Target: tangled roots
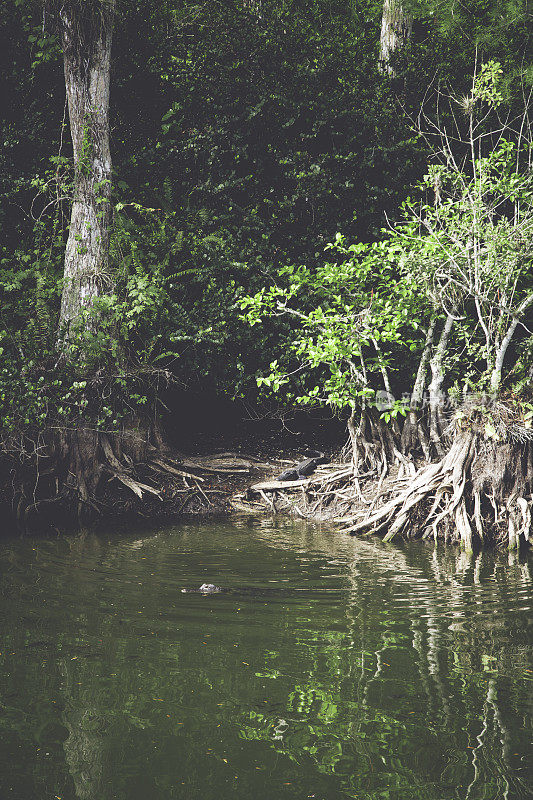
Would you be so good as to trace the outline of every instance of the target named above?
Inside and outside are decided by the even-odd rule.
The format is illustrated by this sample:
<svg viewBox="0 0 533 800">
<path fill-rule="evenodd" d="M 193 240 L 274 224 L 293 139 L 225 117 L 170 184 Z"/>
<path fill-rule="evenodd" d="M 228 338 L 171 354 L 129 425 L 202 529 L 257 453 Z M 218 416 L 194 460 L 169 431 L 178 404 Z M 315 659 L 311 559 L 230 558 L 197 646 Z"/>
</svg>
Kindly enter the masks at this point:
<svg viewBox="0 0 533 800">
<path fill-rule="evenodd" d="M 469 430 L 458 432 L 450 449 L 440 461 L 424 466 L 412 477 L 399 478 L 378 501 L 380 505 L 370 514 L 358 511 L 354 516 L 354 523 L 344 530 L 353 534 L 385 532 L 384 540 L 389 541 L 396 535 L 444 538 L 449 541 L 459 541 L 465 550 L 472 551 L 475 542 L 507 542 L 510 549 L 518 548 L 521 539 L 529 541 L 533 500 L 533 454 L 530 440 L 501 442 L 486 438 L 481 431 Z"/>
</svg>

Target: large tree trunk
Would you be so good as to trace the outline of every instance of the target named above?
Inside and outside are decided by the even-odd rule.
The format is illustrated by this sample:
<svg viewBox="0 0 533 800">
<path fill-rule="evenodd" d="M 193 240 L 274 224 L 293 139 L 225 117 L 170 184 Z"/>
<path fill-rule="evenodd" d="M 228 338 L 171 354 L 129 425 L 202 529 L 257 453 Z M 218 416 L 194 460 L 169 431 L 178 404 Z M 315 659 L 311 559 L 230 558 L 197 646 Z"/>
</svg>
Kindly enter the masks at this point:
<svg viewBox="0 0 533 800">
<path fill-rule="evenodd" d="M 60 11 L 61 36 L 64 59 L 64 70 L 75 165 L 74 194 L 68 240 L 66 246 L 60 320 L 60 326 L 64 339 L 70 325 L 84 309 L 89 309 L 109 279 L 107 274 L 110 218 L 111 164 L 109 141 L 109 114 L 110 61 L 115 0 L 66 0 Z"/>
<path fill-rule="evenodd" d="M 383 7 L 381 32 L 380 41 L 380 48 L 379 63 L 381 71 L 393 77 L 395 73 L 390 64 L 390 58 L 407 43 L 411 35 L 413 19 L 411 15 L 407 14 L 404 10 L 401 0 L 384 0 Z"/>
<path fill-rule="evenodd" d="M 65 257 L 58 346 L 65 360 L 75 361 L 71 346 L 78 326 L 95 333 L 102 325 L 102 316 L 95 312 L 86 319 L 84 312 L 94 309 L 95 300 L 114 285 L 108 267 L 111 207 L 111 162 L 109 140 L 109 106 L 111 46 L 116 0 L 45 0 L 47 6 L 57 17 L 64 58 L 64 70 L 75 165 L 73 205 Z M 162 500 L 161 491 L 145 481 L 157 480 L 158 472 L 172 474 L 172 468 L 147 463 L 163 448 L 154 401 L 139 412 L 123 413 L 128 406 L 120 395 L 112 400 L 122 413 L 120 426 L 114 421 L 112 430 L 102 431 L 95 423 L 95 411 L 99 406 L 99 381 L 106 378 L 102 370 L 90 372 L 81 366 L 86 382 L 86 414 L 65 422 L 45 425 L 39 433 L 38 446 L 32 443 L 15 469 L 13 479 L 17 518 L 25 527 L 76 513 L 80 519 L 121 503 L 121 495 L 115 491 L 117 485 L 124 487 L 140 500 L 146 495 Z"/>
</svg>

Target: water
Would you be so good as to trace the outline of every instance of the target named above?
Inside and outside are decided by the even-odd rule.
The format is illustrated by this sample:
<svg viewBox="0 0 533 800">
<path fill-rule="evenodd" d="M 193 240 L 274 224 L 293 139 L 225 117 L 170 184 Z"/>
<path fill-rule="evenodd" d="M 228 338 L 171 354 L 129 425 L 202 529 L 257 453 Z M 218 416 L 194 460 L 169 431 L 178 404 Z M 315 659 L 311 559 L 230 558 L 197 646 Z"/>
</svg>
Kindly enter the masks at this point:
<svg viewBox="0 0 533 800">
<path fill-rule="evenodd" d="M 387 800 L 508 799 L 533 797 L 532 560 L 486 554 L 471 561 L 455 549 L 439 549 L 421 543 L 385 545 L 377 540 L 358 540 L 299 522 L 243 519 L 239 522 L 181 524 L 163 529 L 102 530 L 69 538 L 10 538 L 0 541 L 1 636 L 0 675 L 0 799 L 31 800 L 174 800 L 383 799 Z M 271 590 L 265 594 L 232 593 L 207 596 L 179 592 L 205 582 Z"/>
</svg>

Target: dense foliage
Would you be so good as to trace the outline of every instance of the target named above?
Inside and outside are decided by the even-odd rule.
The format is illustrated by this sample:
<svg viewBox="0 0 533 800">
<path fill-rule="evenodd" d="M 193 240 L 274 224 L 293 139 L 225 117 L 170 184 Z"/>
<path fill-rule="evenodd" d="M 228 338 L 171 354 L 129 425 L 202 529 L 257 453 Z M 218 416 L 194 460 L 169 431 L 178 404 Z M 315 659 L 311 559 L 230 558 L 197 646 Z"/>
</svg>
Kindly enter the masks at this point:
<svg viewBox="0 0 533 800">
<path fill-rule="evenodd" d="M 397 78 L 391 83 L 378 71 L 377 58 L 381 3 L 226 3 L 197 6 L 179 2 L 119 4 L 113 51 L 111 120 L 114 185 L 109 290 L 90 313 L 98 316 L 97 328 L 81 320 L 68 364 L 57 357 L 57 330 L 63 254 L 68 225 L 73 174 L 59 41 L 48 8 L 25 0 L 3 0 L 0 28 L 4 82 L 3 147 L 0 156 L 0 270 L 2 359 L 0 394 L 4 430 L 16 432 L 51 419 L 91 418 L 103 426 L 152 401 L 156 376 L 172 374 L 184 384 L 254 397 L 256 376 L 264 376 L 268 365 L 295 344 L 293 327 L 279 316 L 251 329 L 241 317 L 240 300 L 277 280 L 278 271 L 305 287 L 304 308 L 314 316 L 338 314 L 333 290 L 346 273 L 323 264 L 323 248 L 341 232 L 336 246 L 349 249 L 353 240 L 368 253 L 356 273 L 358 308 L 368 296 L 383 297 L 382 319 L 373 338 L 399 350 L 419 347 L 417 334 L 405 338 L 405 321 L 412 331 L 430 302 L 407 282 L 399 284 L 392 259 L 379 257 L 380 240 L 384 219 L 399 219 L 401 204 L 423 174 L 428 146 L 414 135 L 411 118 L 431 83 L 443 79 L 465 91 L 477 44 L 480 56 L 499 55 L 511 100 L 518 68 L 528 80 L 528 28 L 520 4 L 482 3 L 451 18 L 439 3 L 408 4 L 417 18 L 411 45 L 398 59 Z M 381 344 L 367 369 L 382 370 Z M 343 335 L 343 348 L 351 348 L 351 338 Z M 334 402 L 342 388 L 330 387 Z"/>
<path fill-rule="evenodd" d="M 301 403 L 320 402 L 339 408 L 356 408 L 380 399 L 380 392 L 397 397 L 386 418 L 409 409 L 416 379 L 429 365 L 422 363 L 437 329 L 441 342 L 431 350 L 433 378 L 455 398 L 474 392 L 496 392 L 502 388 L 520 395 L 530 384 L 532 369 L 530 329 L 533 300 L 531 269 L 533 254 L 533 186 L 531 176 L 531 135 L 528 107 L 516 116 L 503 109 L 502 70 L 499 62 L 489 61 L 476 72 L 470 95 L 453 99 L 447 115 L 423 119 L 429 130 L 420 129 L 420 136 L 434 148 L 427 171 L 412 197 L 405 201 L 399 221 L 383 230 L 378 241 L 349 243 L 340 233 L 328 248 L 336 258 L 313 270 L 306 266 L 284 268 L 277 283 L 243 299 L 241 305 L 252 327 L 266 317 L 290 317 L 293 325 L 293 338 L 281 361 L 272 361 L 270 374 L 258 378 L 259 383 L 278 391 L 283 387 Z M 532 407 L 526 402 L 528 428 Z"/>
</svg>

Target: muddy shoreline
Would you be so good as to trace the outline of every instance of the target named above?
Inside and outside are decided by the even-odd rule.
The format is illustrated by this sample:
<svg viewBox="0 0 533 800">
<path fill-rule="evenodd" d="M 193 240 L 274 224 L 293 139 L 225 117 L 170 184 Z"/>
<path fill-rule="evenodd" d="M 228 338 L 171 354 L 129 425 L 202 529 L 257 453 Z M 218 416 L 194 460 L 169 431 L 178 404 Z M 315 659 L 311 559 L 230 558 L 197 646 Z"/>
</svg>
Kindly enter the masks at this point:
<svg viewBox="0 0 533 800">
<path fill-rule="evenodd" d="M 142 519 L 165 520 L 230 515 L 240 510 L 234 499 L 252 495 L 249 488 L 257 483 L 271 480 L 301 459 L 307 445 L 301 442 L 301 437 L 290 434 L 286 437 L 256 436 L 245 441 L 225 440 L 217 448 L 210 436 L 200 440 L 184 452 L 168 446 L 125 472 L 105 475 L 100 481 L 97 497 L 92 498 L 91 507 L 81 519 L 70 505 L 40 499 L 33 512 L 20 519 L 9 493 L 9 464 L 4 471 L 2 511 L 6 529 L 17 529 L 24 533 L 38 533 L 52 530 L 59 533 L 79 527 L 112 520 Z M 270 509 L 255 507 L 250 503 L 249 513 L 268 513 Z"/>
</svg>

